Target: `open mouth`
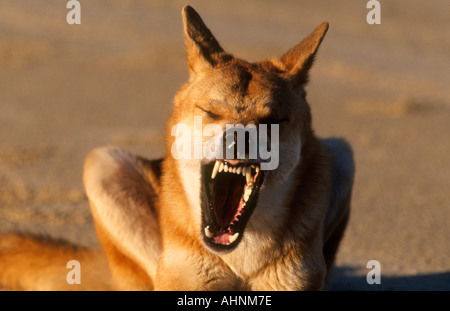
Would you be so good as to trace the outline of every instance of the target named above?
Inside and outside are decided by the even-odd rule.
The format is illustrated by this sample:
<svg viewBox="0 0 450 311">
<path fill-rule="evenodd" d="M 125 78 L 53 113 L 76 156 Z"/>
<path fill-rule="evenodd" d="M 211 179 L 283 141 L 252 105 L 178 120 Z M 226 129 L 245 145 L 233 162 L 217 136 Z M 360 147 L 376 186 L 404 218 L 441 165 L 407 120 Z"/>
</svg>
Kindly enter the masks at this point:
<svg viewBox="0 0 450 311">
<path fill-rule="evenodd" d="M 260 188 L 263 182 L 263 173 L 258 162 L 235 160 L 215 160 L 217 161 L 202 166 L 202 232 L 205 244 L 212 250 L 218 252 L 223 252 L 232 250 L 238 245 L 242 238 L 247 223 L 256 206 L 257 201 Z"/>
</svg>

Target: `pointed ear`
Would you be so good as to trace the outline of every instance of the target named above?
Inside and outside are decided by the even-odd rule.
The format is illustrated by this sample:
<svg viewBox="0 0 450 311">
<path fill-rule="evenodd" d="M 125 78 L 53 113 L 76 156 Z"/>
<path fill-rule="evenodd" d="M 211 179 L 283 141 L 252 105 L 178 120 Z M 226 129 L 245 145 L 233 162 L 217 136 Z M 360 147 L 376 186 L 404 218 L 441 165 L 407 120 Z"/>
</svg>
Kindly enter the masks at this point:
<svg viewBox="0 0 450 311">
<path fill-rule="evenodd" d="M 328 23 L 324 22 L 317 27 L 311 34 L 280 58 L 284 68 L 291 76 L 296 85 L 304 85 L 308 81 L 309 71 L 314 61 L 317 50 L 328 29 Z"/>
<path fill-rule="evenodd" d="M 218 62 L 231 57 L 231 55 L 226 54 L 211 32 L 206 26 L 197 12 L 193 8 L 187 5 L 182 9 L 182 14 L 184 26 L 185 46 L 187 57 L 187 63 L 190 75 L 194 76 L 209 68 L 216 66 Z"/>
</svg>

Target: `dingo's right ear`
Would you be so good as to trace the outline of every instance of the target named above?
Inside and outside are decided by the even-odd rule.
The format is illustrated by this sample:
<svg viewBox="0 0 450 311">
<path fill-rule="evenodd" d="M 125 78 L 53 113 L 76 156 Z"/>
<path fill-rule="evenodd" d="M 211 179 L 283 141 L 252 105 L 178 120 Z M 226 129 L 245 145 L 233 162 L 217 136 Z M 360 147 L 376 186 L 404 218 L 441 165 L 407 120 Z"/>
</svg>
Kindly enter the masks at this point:
<svg viewBox="0 0 450 311">
<path fill-rule="evenodd" d="M 185 42 L 185 47 L 187 55 L 187 61 L 189 72 L 192 76 L 199 74 L 206 69 L 214 67 L 218 62 L 228 60 L 232 58 L 231 54 L 226 54 L 211 32 L 206 26 L 197 12 L 190 6 L 187 5 L 182 9 L 182 14 L 184 26 Z"/>
</svg>

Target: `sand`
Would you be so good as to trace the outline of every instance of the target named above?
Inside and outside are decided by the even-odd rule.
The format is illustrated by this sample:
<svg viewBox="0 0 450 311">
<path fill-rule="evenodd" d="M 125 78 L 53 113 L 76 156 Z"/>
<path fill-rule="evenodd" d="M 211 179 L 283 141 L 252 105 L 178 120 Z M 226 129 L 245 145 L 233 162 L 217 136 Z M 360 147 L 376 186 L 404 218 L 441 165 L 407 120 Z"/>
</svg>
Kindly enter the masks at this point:
<svg viewBox="0 0 450 311">
<path fill-rule="evenodd" d="M 337 269 L 329 290 L 450 290 L 450 194 L 450 87 L 450 12 L 447 2 L 440 0 L 385 1 L 381 4 L 381 25 L 367 25 L 365 1 L 280 1 L 191 1 L 226 50 L 237 56 L 253 61 L 281 55 L 307 35 L 321 22 L 329 21 L 330 29 L 322 45 L 312 72 L 308 92 L 316 132 L 320 137 L 343 136 L 354 146 L 356 175 L 352 205 L 352 216 L 338 256 Z M 186 1 L 100 0 L 82 1 L 80 25 L 67 25 L 65 1 L 33 1 L 1 0 L 0 5 L 0 232 L 14 231 L 49 235 L 87 246 L 97 246 L 97 241 L 81 179 L 84 156 L 93 148 L 106 145 L 115 145 L 142 156 L 153 158 L 164 153 L 163 136 L 165 121 L 170 113 L 174 94 L 187 78 L 180 11 Z M 366 282 L 367 264 L 372 259 L 381 263 L 381 284 L 370 285 Z"/>
</svg>

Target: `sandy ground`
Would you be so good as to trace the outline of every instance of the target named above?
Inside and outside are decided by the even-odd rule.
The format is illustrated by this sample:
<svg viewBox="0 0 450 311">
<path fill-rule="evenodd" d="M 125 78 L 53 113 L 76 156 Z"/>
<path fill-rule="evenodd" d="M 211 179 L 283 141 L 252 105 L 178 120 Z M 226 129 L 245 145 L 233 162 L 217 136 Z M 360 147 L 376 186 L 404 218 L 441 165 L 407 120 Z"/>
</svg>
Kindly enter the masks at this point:
<svg viewBox="0 0 450 311">
<path fill-rule="evenodd" d="M 365 1 L 266 1 L 248 0 L 244 1 L 190 1 L 225 48 L 237 56 L 253 61 L 281 55 L 308 34 L 322 21 L 330 21 L 330 29 L 322 45 L 312 73 L 308 94 L 318 136 L 345 136 L 354 148 L 357 169 L 351 220 L 338 257 L 338 266 L 330 288 L 340 290 L 450 290 L 450 156 L 450 6 L 445 0 L 382 1 L 381 25 L 367 25 Z M 90 149 L 109 144 L 116 145 L 143 156 L 156 157 L 163 153 L 163 129 L 176 91 L 187 78 L 180 11 L 185 1 L 98 0 L 82 1 L 82 25 L 67 25 L 65 1 L 37 1 L 1 0 L 0 5 L 0 232 L 13 231 L 45 234 L 89 246 L 98 245 L 81 179 L 83 160 Z M 367 262 L 373 258 L 381 263 L 381 285 L 367 285 Z"/>
</svg>

